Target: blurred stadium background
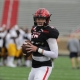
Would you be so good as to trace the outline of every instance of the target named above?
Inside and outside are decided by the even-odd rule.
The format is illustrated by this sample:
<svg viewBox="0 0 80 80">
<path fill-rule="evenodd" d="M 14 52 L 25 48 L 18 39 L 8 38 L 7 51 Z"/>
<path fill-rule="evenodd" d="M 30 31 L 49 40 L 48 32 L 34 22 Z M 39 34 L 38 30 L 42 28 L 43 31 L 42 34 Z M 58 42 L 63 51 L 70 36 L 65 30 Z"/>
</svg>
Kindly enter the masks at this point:
<svg viewBox="0 0 80 80">
<path fill-rule="evenodd" d="M 43 7 L 48 9 L 52 15 L 51 18 L 50 26 L 51 25 L 52 25 L 58 29 L 60 33 L 59 40 L 58 39 L 59 51 L 59 55 L 69 55 L 69 53 L 67 49 L 66 48 L 67 41 L 69 37 L 70 34 L 75 33 L 77 33 L 75 34 L 79 36 L 76 38 L 79 38 L 80 36 L 79 37 L 80 27 L 80 0 L 0 0 L 0 27 L 1 27 L 5 24 L 7 28 L 11 28 L 15 25 L 17 24 L 19 27 L 26 28 L 26 27 L 30 30 L 33 24 L 33 15 L 35 11 L 39 8 L 43 8 Z M 64 56 L 66 57 L 59 56 L 59 57 L 55 62 L 55 69 L 53 69 L 52 75 L 51 75 L 49 80 L 80 80 L 80 70 L 73 70 L 71 69 L 71 65 L 68 57 Z M 5 67 L 0 67 L 0 80 L 27 80 L 28 74 L 30 70 L 30 68 L 20 67 L 14 68 L 10 68 L 3 66 Z"/>
<path fill-rule="evenodd" d="M 65 35 L 70 33 L 76 29 L 79 28 L 80 24 L 80 0 L 48 0 L 50 1 L 42 0 L 0 0 L 0 24 L 5 24 L 10 26 L 8 27 L 11 27 L 15 25 L 16 24 L 17 24 L 22 27 L 26 26 L 30 28 L 32 27 L 33 23 L 33 17 L 32 13 L 33 15 L 35 11 L 39 8 L 40 8 L 44 7 L 48 9 L 52 15 L 51 18 L 51 22 L 50 24 L 55 26 L 60 31 L 60 35 Z M 9 21 L 11 23 L 8 23 Z M 8 19 L 8 22 L 7 21 Z"/>
</svg>

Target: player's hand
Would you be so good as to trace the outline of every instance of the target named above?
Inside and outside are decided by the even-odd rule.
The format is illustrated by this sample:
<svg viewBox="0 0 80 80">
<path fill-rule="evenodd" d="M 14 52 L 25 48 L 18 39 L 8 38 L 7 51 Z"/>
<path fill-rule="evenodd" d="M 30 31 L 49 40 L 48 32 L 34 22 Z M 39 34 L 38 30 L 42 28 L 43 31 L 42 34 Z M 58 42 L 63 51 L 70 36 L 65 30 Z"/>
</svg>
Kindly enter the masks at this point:
<svg viewBox="0 0 80 80">
<path fill-rule="evenodd" d="M 34 45 L 27 41 L 25 42 L 28 43 L 24 46 L 26 46 L 27 53 L 34 52 L 36 52 L 38 47 L 34 46 Z"/>
</svg>

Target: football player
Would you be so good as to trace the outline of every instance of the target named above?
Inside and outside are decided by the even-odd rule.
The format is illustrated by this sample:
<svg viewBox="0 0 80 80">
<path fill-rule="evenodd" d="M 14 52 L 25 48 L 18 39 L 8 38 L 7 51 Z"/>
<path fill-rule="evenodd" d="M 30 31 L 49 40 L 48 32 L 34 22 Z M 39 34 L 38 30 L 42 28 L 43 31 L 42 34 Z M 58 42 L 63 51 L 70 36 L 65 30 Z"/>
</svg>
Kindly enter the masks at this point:
<svg viewBox="0 0 80 80">
<path fill-rule="evenodd" d="M 32 59 L 31 61 L 32 57 L 30 56 L 28 57 L 24 56 L 24 66 L 31 67 L 31 63 Z M 31 33 L 30 35 L 29 30 L 27 27 L 25 30 L 24 38 L 24 42 L 28 40 L 30 41 L 31 39 L 31 35 L 30 37 Z M 24 53 L 23 52 L 23 54 L 24 54 Z"/>
<path fill-rule="evenodd" d="M 16 65 L 14 63 L 14 58 L 16 54 L 16 48 L 15 39 L 17 36 L 17 35 L 14 29 L 10 29 L 7 34 L 6 39 L 6 46 L 8 53 L 7 62 L 7 66 L 12 67 L 16 67 Z"/>
<path fill-rule="evenodd" d="M 51 73 L 52 69 L 54 65 L 53 63 L 54 63 L 54 59 L 58 57 L 58 50 L 57 39 L 59 35 L 59 31 L 54 27 L 49 25 L 50 19 L 51 14 L 50 14 L 48 10 L 44 8 L 39 8 L 35 13 L 33 16 L 34 22 L 34 26 L 32 27 L 31 34 L 32 38 L 31 36 L 31 43 L 29 42 L 28 41 L 26 45 L 25 43 L 26 48 L 25 48 L 28 55 L 28 53 L 32 53 L 32 68 L 29 75 L 28 80 L 48 80 L 49 77 Z M 53 61 L 52 60 L 53 58 Z"/>
<path fill-rule="evenodd" d="M 5 35 L 6 37 L 6 32 L 3 27 L 0 27 L 0 58 L 2 58 L 1 61 L 2 59 L 4 60 L 0 62 L 0 66 L 5 64 L 5 55 L 6 57 L 5 53 L 5 49 L 3 45 L 4 45 Z"/>
</svg>

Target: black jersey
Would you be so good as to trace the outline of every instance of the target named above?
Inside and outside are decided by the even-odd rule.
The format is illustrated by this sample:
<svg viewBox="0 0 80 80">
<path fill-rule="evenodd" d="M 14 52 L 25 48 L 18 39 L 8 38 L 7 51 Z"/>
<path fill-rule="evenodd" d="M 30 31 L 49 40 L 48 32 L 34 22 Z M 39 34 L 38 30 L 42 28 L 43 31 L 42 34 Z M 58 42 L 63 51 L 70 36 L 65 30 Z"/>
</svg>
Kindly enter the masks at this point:
<svg viewBox="0 0 80 80">
<path fill-rule="evenodd" d="M 31 40 L 32 44 L 36 46 L 45 50 L 46 50 L 50 51 L 49 44 L 48 46 L 47 39 L 52 38 L 53 38 L 57 39 L 59 35 L 59 33 L 57 29 L 53 27 L 49 26 L 43 27 L 39 27 L 33 26 L 31 32 L 31 36 L 32 36 Z M 52 66 L 52 64 L 51 60 L 40 62 L 33 59 L 32 62 L 32 67 L 36 67 L 45 66 Z M 37 52 L 35 52 L 34 51 L 33 56 L 40 57 L 45 56 Z"/>
</svg>

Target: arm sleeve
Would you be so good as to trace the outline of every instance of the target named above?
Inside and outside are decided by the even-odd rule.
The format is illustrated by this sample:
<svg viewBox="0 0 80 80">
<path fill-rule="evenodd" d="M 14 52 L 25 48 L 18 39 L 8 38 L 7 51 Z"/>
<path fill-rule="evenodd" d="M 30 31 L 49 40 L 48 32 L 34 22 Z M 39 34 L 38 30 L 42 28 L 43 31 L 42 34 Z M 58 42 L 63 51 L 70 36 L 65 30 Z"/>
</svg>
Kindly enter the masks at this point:
<svg viewBox="0 0 80 80">
<path fill-rule="evenodd" d="M 58 56 L 58 47 L 56 39 L 52 38 L 49 38 L 47 41 L 51 51 L 44 50 L 43 55 L 44 55 L 51 58 L 57 58 Z"/>
</svg>

